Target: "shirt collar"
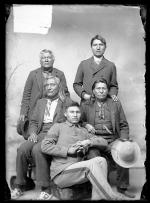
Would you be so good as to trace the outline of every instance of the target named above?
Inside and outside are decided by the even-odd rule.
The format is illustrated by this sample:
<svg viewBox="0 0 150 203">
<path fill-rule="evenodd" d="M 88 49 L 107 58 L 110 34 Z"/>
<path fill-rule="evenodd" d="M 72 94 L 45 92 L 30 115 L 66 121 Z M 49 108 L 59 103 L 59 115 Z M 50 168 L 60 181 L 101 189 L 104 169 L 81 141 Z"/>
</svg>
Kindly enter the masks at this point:
<svg viewBox="0 0 150 203">
<path fill-rule="evenodd" d="M 44 69 L 44 67 L 41 67 L 43 73 L 51 73 L 53 69 L 53 67 L 51 67 L 48 69 Z"/>
<path fill-rule="evenodd" d="M 104 100 L 103 102 L 97 101 L 99 100 L 96 100 L 97 106 L 99 102 L 101 104 L 102 103 L 104 106 L 104 104 L 107 105 L 108 101 L 108 99 Z"/>
<path fill-rule="evenodd" d="M 52 100 L 48 98 L 47 97 L 47 102 L 53 103 L 51 102 L 57 102 L 59 98 L 57 98 L 53 100 Z"/>
<path fill-rule="evenodd" d="M 103 57 L 103 56 L 99 58 L 94 56 L 92 57 L 94 57 L 94 61 L 100 63 Z"/>
<path fill-rule="evenodd" d="M 74 125 L 76 124 L 73 124 L 66 120 L 65 124 L 66 123 L 69 127 L 75 126 L 79 128 L 80 128 L 80 125 L 78 124 Z"/>
</svg>

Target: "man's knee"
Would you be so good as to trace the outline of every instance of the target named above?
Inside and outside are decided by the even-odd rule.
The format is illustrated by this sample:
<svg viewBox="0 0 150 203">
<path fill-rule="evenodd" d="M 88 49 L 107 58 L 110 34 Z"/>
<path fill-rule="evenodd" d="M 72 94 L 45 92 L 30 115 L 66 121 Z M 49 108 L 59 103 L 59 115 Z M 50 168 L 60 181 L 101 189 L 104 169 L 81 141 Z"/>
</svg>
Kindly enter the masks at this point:
<svg viewBox="0 0 150 203">
<path fill-rule="evenodd" d="M 89 148 L 87 155 L 87 160 L 91 159 L 98 156 L 101 156 L 100 151 L 99 149 L 95 148 Z"/>
<path fill-rule="evenodd" d="M 32 152 L 34 155 L 39 154 L 41 154 L 42 153 L 41 148 L 41 143 L 38 143 L 34 145 L 32 151 Z"/>
<path fill-rule="evenodd" d="M 90 159 L 91 161 L 97 164 L 97 163 L 101 163 L 107 165 L 107 162 L 105 158 L 103 157 L 97 157 Z"/>
<path fill-rule="evenodd" d="M 30 143 L 29 142 L 25 142 L 21 144 L 19 148 L 17 148 L 17 154 L 25 154 L 32 149 L 32 147 Z"/>
</svg>

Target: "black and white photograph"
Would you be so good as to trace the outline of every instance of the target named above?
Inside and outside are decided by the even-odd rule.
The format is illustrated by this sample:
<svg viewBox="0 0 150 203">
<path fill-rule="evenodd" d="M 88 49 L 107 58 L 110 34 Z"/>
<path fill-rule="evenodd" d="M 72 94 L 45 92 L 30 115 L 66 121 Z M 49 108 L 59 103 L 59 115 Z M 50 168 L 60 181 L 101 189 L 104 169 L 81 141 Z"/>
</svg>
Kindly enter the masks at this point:
<svg viewBox="0 0 150 203">
<path fill-rule="evenodd" d="M 128 5 L 118 4 L 45 4 L 5 4 L 5 30 L 6 58 L 5 62 L 6 82 L 5 144 L 6 184 L 5 199 L 14 200 L 126 200 L 147 200 L 146 155 L 147 148 L 146 137 L 146 84 L 145 80 L 146 66 L 146 29 L 147 5 L 133 4 Z"/>
</svg>

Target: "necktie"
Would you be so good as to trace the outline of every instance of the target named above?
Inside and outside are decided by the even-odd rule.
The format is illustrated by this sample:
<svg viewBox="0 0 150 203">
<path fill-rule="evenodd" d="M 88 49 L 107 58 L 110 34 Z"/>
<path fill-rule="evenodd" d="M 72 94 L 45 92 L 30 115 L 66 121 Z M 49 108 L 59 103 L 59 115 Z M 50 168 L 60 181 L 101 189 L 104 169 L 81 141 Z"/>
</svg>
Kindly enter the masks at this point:
<svg viewBox="0 0 150 203">
<path fill-rule="evenodd" d="M 46 116 L 50 116 L 50 110 L 51 104 L 51 100 L 48 100 L 47 103 L 45 110 L 45 112 Z"/>
<path fill-rule="evenodd" d="M 99 111 L 99 115 L 100 119 L 104 119 L 104 103 L 103 102 L 99 103 L 98 101 Z"/>
</svg>

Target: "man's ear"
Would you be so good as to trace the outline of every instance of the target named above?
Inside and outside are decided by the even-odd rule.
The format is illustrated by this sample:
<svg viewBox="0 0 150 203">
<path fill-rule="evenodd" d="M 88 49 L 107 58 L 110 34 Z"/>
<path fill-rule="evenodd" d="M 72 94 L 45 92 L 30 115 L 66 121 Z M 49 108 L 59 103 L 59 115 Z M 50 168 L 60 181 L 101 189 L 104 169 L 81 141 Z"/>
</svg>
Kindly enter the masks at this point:
<svg viewBox="0 0 150 203">
<path fill-rule="evenodd" d="M 66 118 L 66 112 L 65 110 L 64 115 Z"/>
<path fill-rule="evenodd" d="M 95 93 L 94 88 L 92 91 L 92 94 L 94 97 Z"/>
</svg>

